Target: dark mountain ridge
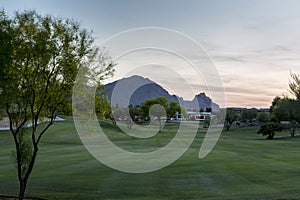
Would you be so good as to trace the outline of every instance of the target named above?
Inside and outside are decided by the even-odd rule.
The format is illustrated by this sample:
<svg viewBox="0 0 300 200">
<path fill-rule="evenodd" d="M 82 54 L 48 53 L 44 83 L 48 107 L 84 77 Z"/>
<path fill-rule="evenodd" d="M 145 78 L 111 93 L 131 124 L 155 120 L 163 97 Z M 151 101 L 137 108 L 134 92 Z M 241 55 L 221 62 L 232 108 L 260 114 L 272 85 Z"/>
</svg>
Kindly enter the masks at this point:
<svg viewBox="0 0 300 200">
<path fill-rule="evenodd" d="M 180 97 L 175 95 L 171 95 L 168 91 L 156 83 L 146 78 L 139 76 L 135 75 L 130 77 L 121 79 L 105 85 L 106 94 L 107 94 L 113 106 L 116 106 L 116 104 L 121 107 L 126 107 L 131 104 L 132 105 L 139 105 L 147 99 L 161 97 L 161 96 L 165 97 L 170 101 L 179 101 L 180 105 L 184 107 L 188 110 L 198 110 L 201 108 L 205 109 L 206 108 L 211 108 L 214 110 L 218 110 L 219 106 L 215 103 L 204 93 L 200 93 L 194 97 L 193 101 L 187 101 Z"/>
</svg>

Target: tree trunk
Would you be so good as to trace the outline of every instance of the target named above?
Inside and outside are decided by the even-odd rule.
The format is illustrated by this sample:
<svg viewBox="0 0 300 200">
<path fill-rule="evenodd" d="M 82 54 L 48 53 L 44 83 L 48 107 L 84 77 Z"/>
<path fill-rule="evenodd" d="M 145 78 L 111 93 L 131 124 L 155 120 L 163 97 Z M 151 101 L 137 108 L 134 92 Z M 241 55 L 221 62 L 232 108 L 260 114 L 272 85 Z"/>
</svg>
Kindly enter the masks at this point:
<svg viewBox="0 0 300 200">
<path fill-rule="evenodd" d="M 269 139 L 270 140 L 274 138 L 275 133 L 273 132 L 272 132 L 268 135 L 267 139 Z"/>
<path fill-rule="evenodd" d="M 19 196 L 19 200 L 23 200 L 24 198 L 26 188 L 27 184 L 27 180 L 22 180 L 21 182 L 20 180 L 20 185 Z"/>
<path fill-rule="evenodd" d="M 290 134 L 293 138 L 295 135 L 295 128 L 291 128 Z"/>
<path fill-rule="evenodd" d="M 162 128 L 161 118 L 159 116 L 158 122 L 159 120 L 159 134 L 161 132 Z"/>
<path fill-rule="evenodd" d="M 19 194 L 19 200 L 23 200 L 25 195 L 26 188 L 28 181 L 29 178 L 33 169 L 35 162 L 38 150 L 37 144 L 36 146 L 35 144 L 31 160 L 27 170 L 26 171 L 25 175 L 23 176 L 25 177 L 20 176 L 21 178 L 21 179 L 19 178 L 20 187 Z"/>
<path fill-rule="evenodd" d="M 230 130 L 231 124 L 226 124 L 225 127 L 228 132 Z"/>
<path fill-rule="evenodd" d="M 19 189 L 19 200 L 23 200 L 24 198 L 27 182 L 28 181 L 24 181 L 23 177 L 22 179 L 22 168 L 21 159 L 22 161 L 21 155 L 19 143 L 17 139 L 17 138 L 16 134 L 13 134 L 14 138 L 15 145 L 16 151 L 16 155 L 18 172 Z"/>
</svg>

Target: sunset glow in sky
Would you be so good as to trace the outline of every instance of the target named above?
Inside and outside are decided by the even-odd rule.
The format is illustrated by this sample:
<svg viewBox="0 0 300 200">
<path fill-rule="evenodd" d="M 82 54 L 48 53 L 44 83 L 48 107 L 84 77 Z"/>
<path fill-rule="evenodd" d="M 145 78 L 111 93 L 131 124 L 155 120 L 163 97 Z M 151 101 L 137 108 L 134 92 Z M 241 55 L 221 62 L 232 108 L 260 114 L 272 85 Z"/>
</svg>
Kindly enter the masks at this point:
<svg viewBox="0 0 300 200">
<path fill-rule="evenodd" d="M 2 0 L 0 5 L 10 16 L 16 11 L 36 9 L 38 13 L 77 19 L 86 29 L 93 30 L 99 44 L 104 40 L 117 33 L 130 29 L 144 27 L 159 27 L 171 29 L 181 32 L 194 39 L 203 46 L 212 59 L 223 81 L 227 100 L 227 106 L 246 107 L 269 107 L 273 98 L 278 95 L 288 94 L 288 83 L 291 71 L 300 75 L 300 0 L 253 0 L 249 1 L 231 0 L 189 0 L 185 1 L 169 0 L 153 0 L 149 1 L 143 0 L 109 0 L 105 1 L 97 0 L 92 1 L 50 0 L 46 1 L 38 0 L 26 0 L 22 1 L 12 0 Z M 185 94 L 184 89 L 179 91 L 179 95 L 188 99 L 192 97 Z M 122 77 L 117 68 L 117 74 L 111 81 Z M 174 66 L 179 64 L 174 59 Z M 197 80 L 193 80 L 195 84 L 197 88 Z M 199 82 L 199 93 L 201 88 Z M 142 55 L 139 59 L 143 59 Z"/>
</svg>

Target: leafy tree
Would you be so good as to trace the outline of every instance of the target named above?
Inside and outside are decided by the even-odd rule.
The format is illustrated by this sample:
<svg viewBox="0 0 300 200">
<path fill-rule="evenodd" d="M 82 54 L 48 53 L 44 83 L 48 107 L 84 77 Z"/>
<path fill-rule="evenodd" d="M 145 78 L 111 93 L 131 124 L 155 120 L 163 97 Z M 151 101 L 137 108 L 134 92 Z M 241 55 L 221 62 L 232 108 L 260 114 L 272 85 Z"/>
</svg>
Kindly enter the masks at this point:
<svg viewBox="0 0 300 200">
<path fill-rule="evenodd" d="M 279 99 L 276 104 L 272 109 L 272 119 L 278 123 L 281 121 L 290 121 L 295 119 L 296 113 L 297 110 L 295 109 L 296 105 L 296 101 L 287 97 L 284 97 Z"/>
<path fill-rule="evenodd" d="M 258 115 L 258 120 L 265 123 L 261 125 L 261 126 L 258 132 L 259 133 L 263 134 L 268 136 L 267 139 L 273 139 L 275 134 L 275 132 L 280 131 L 284 129 L 290 129 L 291 131 L 291 135 L 294 136 L 295 132 L 295 126 L 293 126 L 297 123 L 295 121 L 297 114 L 296 114 L 297 100 L 286 97 L 275 97 L 272 103 L 270 111 L 271 110 L 272 110 L 271 117 L 271 122 L 269 122 L 261 118 L 264 118 L 263 113 L 260 113 L 260 115 Z M 287 121 L 287 123 L 286 124 L 280 123 L 283 121 Z"/>
<path fill-rule="evenodd" d="M 165 117 L 166 113 L 166 110 L 168 110 L 168 101 L 166 97 L 159 97 L 157 98 L 149 99 L 142 103 L 141 108 L 143 112 L 143 117 L 150 117 L 150 119 L 154 119 L 155 117 L 158 119 L 159 125 L 159 132 L 161 132 L 162 128 L 162 117 Z"/>
<path fill-rule="evenodd" d="M 0 120 L 2 120 L 5 112 L 0 106 Z"/>
<path fill-rule="evenodd" d="M 277 96 L 273 99 L 272 104 L 270 107 L 271 117 L 271 122 L 263 124 L 258 132 L 258 133 L 262 133 L 264 135 L 268 135 L 267 139 L 271 139 L 275 136 L 275 131 L 280 131 L 281 129 L 288 128 L 291 130 L 291 135 L 294 136 L 295 132 L 295 128 L 300 120 L 300 79 L 299 75 L 292 73 L 291 72 L 291 76 L 292 80 L 289 81 L 289 90 L 291 94 L 296 98 L 294 99 L 287 97 L 281 97 Z M 286 125 L 279 123 L 283 121 L 289 121 Z"/>
<path fill-rule="evenodd" d="M 2 96 L 4 92 L 5 77 L 5 73 L 7 69 L 6 65 L 12 64 L 12 56 L 14 52 L 13 46 L 11 42 L 13 35 L 10 33 L 12 32 L 11 27 L 11 22 L 7 17 L 4 11 L 0 11 L 0 78 L 0 95 Z M 2 118 L 3 114 L 5 111 L 5 107 L 3 99 L 0 99 L 0 118 Z"/>
<path fill-rule="evenodd" d="M 86 67 L 88 63 L 97 63 L 101 62 L 98 79 L 101 80 L 112 73 L 113 64 L 108 61 L 104 63 L 98 48 L 93 46 L 94 41 L 90 33 L 84 29 L 80 28 L 79 24 L 74 21 L 56 18 L 49 16 L 42 16 L 33 11 L 26 11 L 23 13 L 17 13 L 11 20 L 6 16 L 4 12 L 0 12 L 0 57 L 0 73 L 1 77 L 0 82 L 0 105 L 3 106 L 9 119 L 11 135 L 12 134 L 15 147 L 15 157 L 17 164 L 18 177 L 20 189 L 19 192 L 19 199 L 23 199 L 28 181 L 35 164 L 39 149 L 39 145 L 42 138 L 46 132 L 53 123 L 59 109 L 63 107 L 66 102 L 65 97 L 70 94 L 79 67 Z M 91 77 L 94 71 L 87 70 L 86 77 Z M 27 128 L 28 124 L 32 127 Z"/>
<path fill-rule="evenodd" d="M 275 132 L 280 130 L 278 124 L 273 122 L 270 122 L 266 123 L 262 125 L 261 126 L 257 133 L 259 134 L 263 134 L 264 136 L 267 135 L 267 139 L 273 139 L 275 135 Z"/>
<path fill-rule="evenodd" d="M 255 119 L 257 115 L 257 110 L 254 108 L 250 109 L 247 109 L 242 111 L 241 116 L 241 121 L 245 122 L 249 121 L 250 123 L 254 120 L 252 119 Z"/>
<path fill-rule="evenodd" d="M 233 108 L 227 108 L 226 110 L 225 123 L 225 127 L 228 132 L 234 121 L 236 121 L 238 118 L 238 116 Z"/>
<path fill-rule="evenodd" d="M 259 122 L 265 123 L 270 121 L 270 113 L 266 112 L 259 112 L 258 114 L 257 112 L 257 117 L 256 117 Z"/>
<path fill-rule="evenodd" d="M 292 95 L 294 95 L 295 99 L 294 104 L 294 108 L 293 106 L 295 120 L 298 122 L 300 122 L 300 76 L 296 74 L 292 73 L 291 72 L 291 76 L 292 80 L 289 81 L 289 90 Z"/>
<path fill-rule="evenodd" d="M 270 113 L 272 113 L 273 109 L 277 104 L 279 101 L 280 103 L 281 97 L 277 96 L 273 99 L 271 106 L 270 107 Z"/>
<path fill-rule="evenodd" d="M 178 112 L 179 113 L 181 112 L 181 108 L 179 102 L 177 101 L 171 101 L 169 104 L 168 108 L 167 109 L 167 116 L 171 118 L 171 117 L 176 116 L 174 115 Z"/>
<path fill-rule="evenodd" d="M 291 94 L 295 96 L 295 97 L 299 102 L 300 98 L 300 76 L 296 74 L 292 73 L 290 74 L 292 79 L 292 80 L 289 81 L 289 90 Z"/>
<path fill-rule="evenodd" d="M 63 98 L 62 96 L 62 101 L 61 105 L 58 106 L 57 111 L 58 115 L 71 116 L 72 114 L 72 99 L 71 94 L 66 94 L 66 96 L 65 94 Z"/>
<path fill-rule="evenodd" d="M 129 105 L 129 112 L 132 119 L 132 120 L 136 121 L 143 115 L 141 107 L 138 105 L 135 106 Z"/>
<path fill-rule="evenodd" d="M 96 95 L 95 100 L 95 106 L 96 112 L 101 119 L 105 119 L 105 116 L 110 113 L 112 112 L 112 107 L 109 99 L 107 95 L 105 94 L 99 94 L 101 95 Z"/>
</svg>

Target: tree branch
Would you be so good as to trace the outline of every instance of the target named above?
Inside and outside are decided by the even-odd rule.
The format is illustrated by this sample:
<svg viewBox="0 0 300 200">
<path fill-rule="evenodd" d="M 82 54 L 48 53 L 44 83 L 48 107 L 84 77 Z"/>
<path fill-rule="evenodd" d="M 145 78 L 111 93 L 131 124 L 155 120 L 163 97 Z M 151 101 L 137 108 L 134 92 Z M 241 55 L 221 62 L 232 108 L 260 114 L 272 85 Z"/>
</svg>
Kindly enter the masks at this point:
<svg viewBox="0 0 300 200">
<path fill-rule="evenodd" d="M 44 134 L 53 123 L 55 116 L 54 114 L 56 109 L 53 109 L 51 113 L 51 116 L 49 124 L 47 124 L 47 125 L 41 132 L 38 137 L 37 142 L 36 140 L 36 145 L 39 145 L 37 144 L 41 141 L 40 140 Z"/>
</svg>

